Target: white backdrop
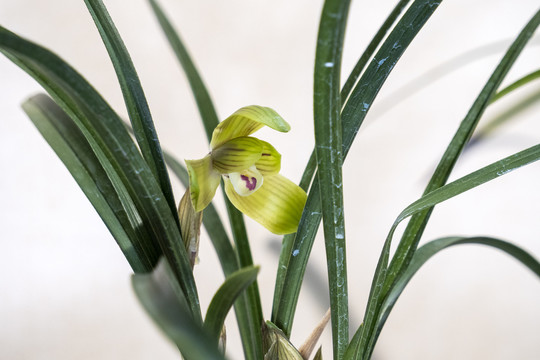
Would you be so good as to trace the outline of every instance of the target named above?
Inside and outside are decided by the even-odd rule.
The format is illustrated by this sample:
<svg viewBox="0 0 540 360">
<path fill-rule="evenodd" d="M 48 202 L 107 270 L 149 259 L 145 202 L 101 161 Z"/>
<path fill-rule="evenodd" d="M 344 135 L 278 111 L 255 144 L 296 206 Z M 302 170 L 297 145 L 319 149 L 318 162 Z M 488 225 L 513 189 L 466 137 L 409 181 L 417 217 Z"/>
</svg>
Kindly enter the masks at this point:
<svg viewBox="0 0 540 360">
<path fill-rule="evenodd" d="M 34 80 L 0 56 L 0 213 L 0 359 L 178 359 L 175 348 L 162 336 L 140 308 L 130 288 L 130 269 L 110 235 L 72 178 L 20 109 L 20 102 L 40 89 Z M 372 275 L 382 243 L 393 220 L 403 208 L 419 196 L 433 168 L 457 126 L 511 41 L 538 8 L 538 0 L 455 1 L 444 2 L 399 62 L 369 114 L 344 167 L 350 299 L 353 329 L 360 323 Z M 293 126 L 287 135 L 264 130 L 258 136 L 270 141 L 283 154 L 282 173 L 297 182 L 313 146 L 312 103 L 312 73 L 319 14 L 323 1 L 211 1 L 161 0 L 180 31 L 211 92 L 221 119 L 244 105 L 257 104 L 273 107 Z M 517 262 L 493 250 L 466 245 L 443 252 L 421 270 L 404 293 L 390 317 L 375 352 L 375 359 L 537 359 L 540 352 L 540 281 Z M 163 146 L 180 158 L 199 158 L 207 151 L 206 138 L 186 81 L 144 0 L 105 1 L 139 71 Z M 540 257 L 539 190 L 540 166 L 536 163 L 437 207 L 423 240 L 449 235 L 490 235 L 513 241 Z M 115 74 L 83 1 L 1 0 L 0 24 L 55 51 L 83 74 L 122 115 L 126 114 Z M 514 121 L 462 158 L 456 168 L 454 178 L 540 141 L 539 104 L 519 113 Z M 299 346 L 327 307 L 325 255 L 321 237 L 315 244 L 291 340 Z M 353 1 L 346 39 L 343 70 L 346 76 L 395 1 Z M 266 318 L 270 315 L 279 240 L 251 220 L 247 220 L 255 262 L 262 265 L 259 281 Z M 199 266 L 195 269 L 203 308 L 223 279 L 213 250 L 203 233 Z M 409 90 L 397 92 L 410 81 L 453 58 L 470 51 L 469 62 L 453 61 L 456 70 L 413 93 Z M 540 41 L 535 41 L 522 55 L 505 84 L 538 68 Z M 536 82 L 487 110 L 484 120 L 494 118 L 539 89 Z M 230 359 L 242 359 L 233 315 L 228 320 Z M 331 345 L 327 330 L 324 341 L 327 359 Z M 179 199 L 184 189 L 175 181 L 175 193 Z"/>
</svg>

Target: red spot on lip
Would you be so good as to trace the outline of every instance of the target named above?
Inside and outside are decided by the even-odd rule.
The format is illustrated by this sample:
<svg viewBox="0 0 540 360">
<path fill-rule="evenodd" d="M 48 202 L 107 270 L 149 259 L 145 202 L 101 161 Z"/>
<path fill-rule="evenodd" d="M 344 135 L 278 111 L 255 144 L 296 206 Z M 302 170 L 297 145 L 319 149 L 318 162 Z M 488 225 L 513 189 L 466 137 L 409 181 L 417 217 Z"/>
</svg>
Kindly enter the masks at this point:
<svg viewBox="0 0 540 360">
<path fill-rule="evenodd" d="M 246 182 L 246 187 L 251 191 L 255 189 L 257 183 L 257 179 L 254 177 L 252 177 L 250 178 L 244 175 L 241 175 L 241 179 Z"/>
</svg>

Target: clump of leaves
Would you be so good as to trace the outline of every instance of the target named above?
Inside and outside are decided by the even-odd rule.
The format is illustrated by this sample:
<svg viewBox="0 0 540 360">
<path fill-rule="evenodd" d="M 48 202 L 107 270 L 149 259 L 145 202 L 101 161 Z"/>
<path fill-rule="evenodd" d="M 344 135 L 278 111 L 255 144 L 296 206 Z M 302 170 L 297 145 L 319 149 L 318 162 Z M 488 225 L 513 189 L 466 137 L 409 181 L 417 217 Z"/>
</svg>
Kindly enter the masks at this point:
<svg viewBox="0 0 540 360">
<path fill-rule="evenodd" d="M 422 196 L 401 212 L 388 232 L 375 272 L 363 322 L 351 338 L 349 333 L 348 282 L 342 167 L 351 146 L 376 96 L 402 55 L 440 4 L 440 0 L 400 0 L 370 43 L 342 88 L 340 83 L 343 42 L 350 0 L 326 0 L 321 14 L 314 71 L 314 106 L 315 148 L 299 186 L 278 174 L 280 155 L 270 144 L 249 136 L 265 124 L 279 131 L 288 131 L 288 124 L 272 110 L 264 107 L 247 107 L 220 123 L 209 95 L 179 36 L 155 0 L 149 2 L 190 82 L 213 151 L 201 160 L 187 161 L 187 169 L 177 160 L 162 151 L 143 89 L 129 55 L 114 24 L 101 0 L 85 0 L 113 63 L 128 111 L 130 124 L 126 125 L 100 94 L 75 70 L 57 55 L 36 44 L 0 27 L 0 51 L 38 81 L 48 93 L 34 96 L 23 104 L 24 110 L 69 170 L 107 226 L 134 271 L 133 286 L 144 308 L 175 344 L 186 359 L 223 359 L 224 319 L 234 305 L 246 359 L 307 358 L 310 351 L 297 350 L 289 341 L 303 277 L 317 231 L 322 220 L 327 259 L 334 359 L 369 359 L 388 316 L 404 288 L 415 273 L 430 257 L 451 246 L 472 243 L 490 246 L 506 252 L 540 276 L 540 263 L 523 249 L 503 240 L 486 237 L 446 237 L 418 246 L 435 205 L 540 159 L 540 145 L 533 146 L 447 183 L 454 166 L 473 136 L 477 125 L 487 107 L 502 96 L 537 78 L 538 70 L 498 92 L 502 82 L 540 23 L 540 11 L 535 14 L 518 35 L 493 72 L 449 143 Z M 285 234 L 278 266 L 271 319 L 265 323 L 256 278 L 259 268 L 254 265 L 242 216 L 237 208 L 258 221 L 275 233 Z M 196 261 L 200 222 L 206 227 L 227 279 L 216 292 L 203 318 L 192 268 Z M 225 182 L 225 197 L 233 238 L 231 242 L 220 217 L 211 202 L 221 180 Z M 167 166 L 189 188 L 178 210 L 172 189 Z M 409 221 L 393 255 L 390 250 L 396 227 L 405 220 Z M 322 358 L 320 349 L 314 357 Z"/>
</svg>

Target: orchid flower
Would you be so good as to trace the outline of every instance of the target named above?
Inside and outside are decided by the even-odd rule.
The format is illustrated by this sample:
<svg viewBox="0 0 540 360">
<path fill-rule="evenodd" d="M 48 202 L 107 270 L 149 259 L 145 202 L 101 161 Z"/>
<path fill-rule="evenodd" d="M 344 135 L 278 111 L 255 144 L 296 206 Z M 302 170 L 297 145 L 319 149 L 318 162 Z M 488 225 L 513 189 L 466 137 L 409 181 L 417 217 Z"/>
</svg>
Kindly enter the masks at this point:
<svg viewBox="0 0 540 360">
<path fill-rule="evenodd" d="M 304 190 L 280 174 L 281 156 L 272 145 L 249 135 L 266 126 L 281 132 L 288 132 L 291 126 L 270 108 L 258 106 L 249 106 L 240 109 L 223 121 L 214 129 L 210 145 L 210 153 L 200 160 L 186 160 L 190 183 L 190 193 L 193 206 L 196 211 L 202 211 L 211 202 L 220 183 L 223 178 L 226 194 L 232 204 L 242 212 L 264 226 L 274 234 L 286 234 L 296 232 L 307 196 Z"/>
</svg>

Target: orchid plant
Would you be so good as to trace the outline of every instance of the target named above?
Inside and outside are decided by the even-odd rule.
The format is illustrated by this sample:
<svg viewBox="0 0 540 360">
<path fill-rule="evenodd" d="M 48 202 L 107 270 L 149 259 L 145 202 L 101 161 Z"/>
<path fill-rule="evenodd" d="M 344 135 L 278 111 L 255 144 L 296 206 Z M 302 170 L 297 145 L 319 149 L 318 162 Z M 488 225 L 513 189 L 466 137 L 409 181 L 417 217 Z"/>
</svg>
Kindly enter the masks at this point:
<svg viewBox="0 0 540 360">
<path fill-rule="evenodd" d="M 435 205 L 540 159 L 540 144 L 527 148 L 448 183 L 455 164 L 472 140 L 478 139 L 475 129 L 486 108 L 503 96 L 540 77 L 540 72 L 536 70 L 501 89 L 501 84 L 540 24 L 540 11 L 536 12 L 510 46 L 459 126 L 421 196 L 399 214 L 381 245 L 382 249 L 374 274 L 362 324 L 349 335 L 348 280 L 342 166 L 356 136 L 377 95 L 400 58 L 440 4 L 441 0 L 400 0 L 369 44 L 343 86 L 340 82 L 343 45 L 350 0 L 326 0 L 321 14 L 314 70 L 314 149 L 299 185 L 281 175 L 281 154 L 270 144 L 251 135 L 265 126 L 285 134 L 291 127 L 274 109 L 254 105 L 243 107 L 220 122 L 207 90 L 178 34 L 156 0 L 149 3 L 189 80 L 210 142 L 210 152 L 200 159 L 181 162 L 161 148 L 144 92 L 128 52 L 102 0 L 85 0 L 114 66 L 129 115 L 128 125 L 82 75 L 56 54 L 0 26 L 0 52 L 39 82 L 47 93 L 34 96 L 22 103 L 24 111 L 69 170 L 110 231 L 133 270 L 133 288 L 143 307 L 186 359 L 226 359 L 225 319 L 234 306 L 245 358 L 250 360 L 303 359 L 323 359 L 322 349 L 313 354 L 319 337 L 330 319 L 334 359 L 370 359 L 388 317 L 405 286 L 426 261 L 443 249 L 456 245 L 474 243 L 496 248 L 513 257 L 540 277 L 540 262 L 519 246 L 496 238 L 455 236 L 436 239 L 419 246 Z M 321 221 L 327 258 L 330 310 L 302 347 L 290 342 L 290 337 L 306 267 Z M 284 235 L 278 262 L 272 310 L 269 318 L 264 317 L 256 278 L 260 269 L 254 263 L 242 214 L 249 216 L 274 234 Z M 205 227 L 217 254 L 226 279 L 216 292 L 207 309 L 201 309 L 193 268 L 196 264 L 201 225 Z M 226 228 L 212 201 L 221 183 L 231 231 Z M 170 173 L 176 175 L 187 188 L 181 202 L 176 202 L 169 178 Z M 392 243 L 397 227 L 407 219 L 407 225 L 393 251 Z"/>
</svg>

